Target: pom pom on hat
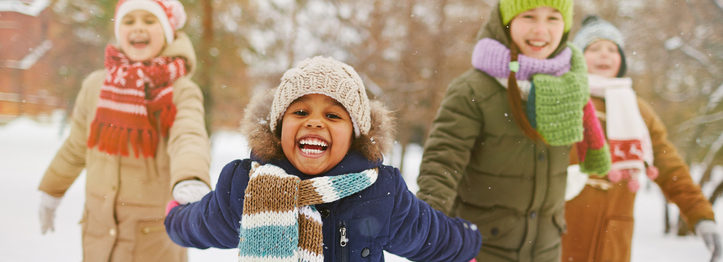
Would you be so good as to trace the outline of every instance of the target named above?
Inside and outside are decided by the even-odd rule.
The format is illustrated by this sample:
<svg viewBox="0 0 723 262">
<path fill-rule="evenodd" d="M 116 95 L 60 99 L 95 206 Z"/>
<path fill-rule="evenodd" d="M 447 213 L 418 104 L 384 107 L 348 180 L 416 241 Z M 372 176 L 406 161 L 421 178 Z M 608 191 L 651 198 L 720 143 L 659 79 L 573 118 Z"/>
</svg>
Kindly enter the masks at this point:
<svg viewBox="0 0 723 262">
<path fill-rule="evenodd" d="M 157 17 L 163 29 L 166 41 L 169 45 L 174 39 L 175 31 L 183 27 L 187 19 L 187 16 L 183 6 L 178 0 L 119 0 L 116 6 L 114 19 L 115 35 L 118 40 L 119 38 L 119 28 L 122 18 L 127 14 L 135 10 L 144 10 L 151 13 Z"/>
<path fill-rule="evenodd" d="M 351 117 L 355 136 L 368 134 L 371 127 L 370 104 L 363 82 L 354 69 L 348 65 L 332 58 L 318 56 L 301 61 L 297 66 L 286 71 L 282 77 L 281 82 L 276 90 L 269 115 L 269 123 L 271 131 L 275 132 L 279 122 L 289 105 L 295 100 L 305 95 L 312 94 L 321 94 L 332 98 L 341 103 Z"/>
<path fill-rule="evenodd" d="M 564 31 L 567 32 L 570 30 L 573 20 L 573 0 L 500 0 L 499 6 L 503 24 L 507 25 L 514 17 L 525 11 L 536 8 L 546 6 L 557 9 L 562 15 L 564 23 Z"/>
</svg>

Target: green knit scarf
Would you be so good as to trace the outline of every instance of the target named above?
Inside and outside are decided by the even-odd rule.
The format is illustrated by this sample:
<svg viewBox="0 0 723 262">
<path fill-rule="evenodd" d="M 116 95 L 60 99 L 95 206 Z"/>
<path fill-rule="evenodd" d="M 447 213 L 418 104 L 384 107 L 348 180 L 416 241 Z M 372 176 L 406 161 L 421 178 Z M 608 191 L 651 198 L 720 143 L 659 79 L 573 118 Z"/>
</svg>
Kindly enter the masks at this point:
<svg viewBox="0 0 723 262">
<path fill-rule="evenodd" d="M 571 144 L 583 140 L 583 109 L 589 98 L 589 91 L 585 61 L 581 51 L 572 45 L 568 45 L 572 52 L 571 67 L 569 71 L 561 76 L 555 76 L 544 74 L 536 74 L 532 78 L 535 90 L 535 111 L 536 129 L 542 136 L 548 144 L 555 146 Z"/>
</svg>

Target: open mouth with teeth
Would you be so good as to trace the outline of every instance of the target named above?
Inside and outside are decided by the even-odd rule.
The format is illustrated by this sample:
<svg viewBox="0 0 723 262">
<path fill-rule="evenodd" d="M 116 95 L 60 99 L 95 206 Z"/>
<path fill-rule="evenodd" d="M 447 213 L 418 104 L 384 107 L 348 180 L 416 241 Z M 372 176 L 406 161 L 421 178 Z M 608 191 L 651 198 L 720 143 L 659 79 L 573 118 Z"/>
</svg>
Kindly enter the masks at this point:
<svg viewBox="0 0 723 262">
<path fill-rule="evenodd" d="M 128 42 L 135 48 L 143 48 L 149 45 L 150 44 L 150 40 L 148 39 L 133 39 Z"/>
<path fill-rule="evenodd" d="M 540 41 L 528 40 L 527 39 L 526 44 L 533 48 L 538 49 L 545 48 L 543 47 L 547 46 L 547 42 L 545 41 Z"/>
<path fill-rule="evenodd" d="M 319 138 L 303 138 L 298 141 L 299 148 L 304 155 L 311 156 L 317 156 L 323 154 L 329 147 L 329 143 Z"/>
</svg>

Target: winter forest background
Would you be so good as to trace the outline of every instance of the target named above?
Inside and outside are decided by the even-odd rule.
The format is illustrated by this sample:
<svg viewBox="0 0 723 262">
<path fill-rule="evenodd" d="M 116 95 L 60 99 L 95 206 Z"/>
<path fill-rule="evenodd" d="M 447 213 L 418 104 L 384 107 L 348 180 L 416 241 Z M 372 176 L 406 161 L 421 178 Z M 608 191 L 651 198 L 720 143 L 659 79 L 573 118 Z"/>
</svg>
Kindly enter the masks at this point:
<svg viewBox="0 0 723 262">
<path fill-rule="evenodd" d="M 371 97 L 383 101 L 396 112 L 398 123 L 397 142 L 403 145 L 413 143 L 422 144 L 449 81 L 470 67 L 470 55 L 479 29 L 484 23 L 495 0 L 368 0 L 364 1 L 342 0 L 183 0 L 189 18 L 184 30 L 193 40 L 200 63 L 194 78 L 205 93 L 209 131 L 237 129 L 245 106 L 252 93 L 274 87 L 285 70 L 304 58 L 316 55 L 332 56 L 350 64 L 362 75 Z M 573 37 L 585 15 L 597 14 L 617 25 L 625 35 L 628 75 L 634 79 L 637 93 L 652 104 L 669 129 L 670 137 L 689 162 L 699 162 L 708 167 L 723 163 L 723 109 L 719 102 L 723 96 L 723 0 L 634 0 L 620 1 L 598 0 L 577 0 L 575 7 L 575 21 L 571 33 Z M 48 53 L 55 70 L 39 77 L 50 78 L 55 85 L 47 87 L 47 91 L 62 98 L 61 108 L 71 108 L 82 79 L 89 73 L 102 67 L 104 46 L 113 40 L 112 21 L 116 0 L 54 0 L 49 8 L 53 11 L 48 19 L 59 22 L 49 30 L 56 51 Z"/>
<path fill-rule="evenodd" d="M 470 67 L 470 57 L 478 29 L 484 24 L 496 0 L 189 0 L 183 2 L 189 17 L 184 30 L 191 37 L 200 63 L 194 78 L 205 93 L 208 129 L 215 135 L 238 129 L 243 110 L 253 92 L 265 91 L 275 86 L 285 70 L 304 58 L 316 55 L 332 56 L 352 65 L 362 76 L 371 97 L 382 101 L 396 113 L 398 153 L 391 157 L 404 160 L 408 149 L 422 144 L 448 83 Z M 576 0 L 572 37 L 587 14 L 596 14 L 618 26 L 625 36 L 628 75 L 634 79 L 636 91 L 654 107 L 668 128 L 669 136 L 685 159 L 698 170 L 695 180 L 704 185 L 705 192 L 714 201 L 723 191 L 722 178 L 710 175 L 715 166 L 723 165 L 723 6 L 723 0 Z M 23 76 L 26 83 L 48 83 L 35 88 L 60 100 L 55 107 L 69 113 L 83 77 L 103 66 L 103 49 L 113 38 L 112 21 L 116 0 L 52 0 L 44 17 L 48 38 L 53 41 L 53 47 L 44 57 L 45 73 Z M 17 114 L 39 123 L 52 122 L 48 114 L 31 114 L 21 111 Z M 0 157 L 13 159 L 14 145 L 2 139 Z M 397 159 L 398 167 L 408 172 L 418 167 Z M 42 172 L 50 159 L 43 162 L 31 162 Z M 19 39 L 0 39 L 0 57 L 4 55 L 3 43 Z M 14 118 L 0 118 L 0 130 Z M 0 75 L 0 86 L 14 83 Z M 677 217 L 671 217 L 671 226 L 678 225 Z M 37 202 L 28 201 L 28 205 L 35 206 Z M 0 0 L 1 5 L 12 1 Z"/>
</svg>

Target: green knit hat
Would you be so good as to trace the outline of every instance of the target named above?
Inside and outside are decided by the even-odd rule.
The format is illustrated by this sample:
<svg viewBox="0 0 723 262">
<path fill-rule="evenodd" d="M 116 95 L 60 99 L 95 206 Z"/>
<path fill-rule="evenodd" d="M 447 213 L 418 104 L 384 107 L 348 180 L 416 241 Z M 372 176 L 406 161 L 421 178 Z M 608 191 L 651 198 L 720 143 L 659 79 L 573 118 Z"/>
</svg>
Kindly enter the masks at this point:
<svg viewBox="0 0 723 262">
<path fill-rule="evenodd" d="M 567 32 L 570 30 L 573 20 L 573 0 L 500 0 L 500 12 L 503 20 L 503 24 L 507 25 L 514 17 L 523 12 L 532 9 L 544 6 L 552 7 L 558 10 L 562 15 L 564 23 L 564 31 Z"/>
</svg>

